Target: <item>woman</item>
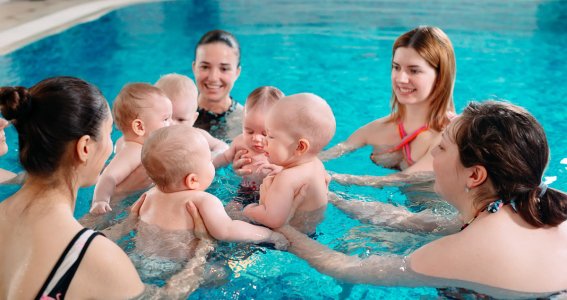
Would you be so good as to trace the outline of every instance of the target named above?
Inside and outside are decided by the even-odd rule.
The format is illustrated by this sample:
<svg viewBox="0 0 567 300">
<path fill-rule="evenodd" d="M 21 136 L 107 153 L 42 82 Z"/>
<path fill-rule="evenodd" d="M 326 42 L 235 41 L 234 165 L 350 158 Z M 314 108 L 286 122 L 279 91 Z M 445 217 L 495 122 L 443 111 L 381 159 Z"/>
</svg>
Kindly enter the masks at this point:
<svg viewBox="0 0 567 300">
<path fill-rule="evenodd" d="M 392 87 L 392 113 L 387 116 L 369 123 L 355 131 L 346 141 L 338 144 L 320 155 L 322 160 L 332 159 L 367 145 L 373 146 L 373 151 L 370 157 L 373 162 L 381 166 L 402 171 L 391 175 L 381 177 L 334 174 L 332 179 L 342 184 L 372 185 L 379 186 L 428 181 L 432 180 L 432 158 L 429 151 L 440 137 L 440 133 L 449 122 L 454 113 L 453 91 L 456 69 L 454 51 L 450 40 L 440 28 L 428 26 L 420 26 L 398 37 L 394 43 L 391 75 Z"/>
<path fill-rule="evenodd" d="M 241 132 L 241 126 L 243 111 L 243 107 L 229 95 L 241 71 L 240 62 L 240 45 L 234 36 L 228 32 L 221 30 L 213 30 L 203 35 L 197 44 L 195 51 L 195 59 L 192 66 L 199 94 L 198 99 L 198 117 L 193 126 L 209 131 L 216 138 L 227 140 L 231 140 Z"/>
<path fill-rule="evenodd" d="M 433 166 L 435 174 L 435 191 L 456 208 L 461 216 L 461 230 L 425 245 L 406 257 L 377 256 L 361 259 L 335 252 L 287 226 L 280 231 L 291 241 L 290 251 L 303 258 L 320 271 L 347 281 L 380 285 L 451 287 L 464 288 L 457 292 L 483 293 L 493 297 L 534 297 L 547 296 L 567 289 L 567 195 L 560 191 L 549 188 L 541 181 L 549 156 L 548 144 L 542 127 L 526 110 L 510 104 L 489 101 L 484 103 L 470 103 L 460 117 L 456 118 L 446 130 L 439 145 L 433 151 Z M 415 228 L 415 216 L 408 212 L 408 225 Z"/>
<path fill-rule="evenodd" d="M 0 156 L 6 154 L 8 150 L 8 146 L 6 142 L 6 138 L 4 129 L 9 126 L 9 122 L 2 118 L 0 118 Z M 1 169 L 0 170 L 0 183 L 2 183 L 14 178 L 16 174 L 7 170 Z"/>
<path fill-rule="evenodd" d="M 19 135 L 19 159 L 27 174 L 25 182 L 19 191 L 0 203 L 0 262 L 3 275 L 0 279 L 0 298 L 5 299 L 86 299 L 129 299 L 142 294 L 144 287 L 133 265 L 127 256 L 117 245 L 97 233 L 80 225 L 73 216 L 78 188 L 93 185 L 112 150 L 111 132 L 112 128 L 112 118 L 106 100 L 96 87 L 80 79 L 69 77 L 55 77 L 40 82 L 28 90 L 23 87 L 4 87 L 0 89 L 0 110 L 3 116 L 13 124 Z M 177 289 L 170 284 L 163 290 L 146 291 L 160 294 L 167 293 L 169 297 L 185 292 L 196 285 L 179 285 Z M 195 270 L 187 270 L 171 280 L 189 278 L 189 273 Z"/>
</svg>

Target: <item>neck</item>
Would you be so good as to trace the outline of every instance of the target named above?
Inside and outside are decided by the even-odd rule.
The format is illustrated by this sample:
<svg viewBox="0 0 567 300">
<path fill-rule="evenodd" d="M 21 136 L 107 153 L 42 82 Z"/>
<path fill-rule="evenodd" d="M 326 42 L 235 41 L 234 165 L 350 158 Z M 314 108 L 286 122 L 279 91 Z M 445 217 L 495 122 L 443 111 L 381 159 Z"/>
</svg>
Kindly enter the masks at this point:
<svg viewBox="0 0 567 300">
<path fill-rule="evenodd" d="M 402 120 L 407 131 L 409 132 L 413 131 L 429 122 L 428 115 L 429 117 L 430 108 L 428 103 L 421 103 L 419 104 L 405 105 L 405 113 Z"/>
<path fill-rule="evenodd" d="M 53 208 L 54 206 L 63 207 L 73 213 L 76 201 L 76 196 L 78 192 L 78 185 L 73 181 L 70 188 L 63 178 L 54 176 L 43 178 L 32 176 L 28 176 L 25 181 L 21 189 L 17 193 L 20 202 L 28 211 L 32 211 L 31 207 L 41 207 L 41 213 L 45 213 L 45 207 Z"/>
<path fill-rule="evenodd" d="M 218 101 L 213 100 L 205 98 L 200 93 L 198 100 L 198 107 L 204 109 L 204 110 L 218 114 L 225 112 L 229 109 L 232 101 L 231 100 L 229 96 L 226 97 Z"/>
<path fill-rule="evenodd" d="M 125 142 L 129 142 L 136 143 L 142 145 L 144 144 L 145 137 L 143 136 L 139 136 L 135 134 L 125 134 L 124 136 L 124 140 Z"/>
<path fill-rule="evenodd" d="M 287 169 L 295 167 L 308 163 L 312 162 L 313 160 L 317 158 L 317 156 L 310 153 L 306 153 L 290 161 L 286 166 L 281 166 L 285 169 Z"/>
</svg>

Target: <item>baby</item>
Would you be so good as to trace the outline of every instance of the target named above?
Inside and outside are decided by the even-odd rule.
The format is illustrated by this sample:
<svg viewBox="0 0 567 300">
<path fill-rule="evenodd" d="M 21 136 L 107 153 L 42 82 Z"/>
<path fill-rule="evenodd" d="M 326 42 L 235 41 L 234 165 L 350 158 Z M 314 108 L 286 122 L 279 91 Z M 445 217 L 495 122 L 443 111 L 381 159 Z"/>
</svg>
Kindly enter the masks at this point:
<svg viewBox="0 0 567 300">
<path fill-rule="evenodd" d="M 173 116 L 172 119 L 172 124 L 185 124 L 193 126 L 198 116 L 197 107 L 198 109 L 198 90 L 193 80 L 186 76 L 178 74 L 172 73 L 162 76 L 155 84 L 155 86 L 163 90 L 172 103 Z M 204 136 L 214 157 L 218 154 L 223 152 L 228 149 L 228 145 L 224 142 L 215 138 L 206 131 L 202 129 L 197 130 Z"/>
<path fill-rule="evenodd" d="M 161 77 L 154 85 L 163 91 L 172 103 L 172 124 L 186 124 L 193 126 L 198 116 L 197 110 L 198 106 L 197 98 L 198 96 L 198 90 L 192 79 L 186 76 L 174 73 L 170 73 Z M 221 153 L 228 149 L 228 145 L 224 142 L 211 136 L 207 131 L 201 129 L 200 131 L 206 139 L 213 154 L 213 158 L 217 154 Z M 117 153 L 123 148 L 123 139 L 121 138 L 116 142 L 115 153 Z"/>
<path fill-rule="evenodd" d="M 162 127 L 170 125 L 172 110 L 172 104 L 163 91 L 151 85 L 143 83 L 135 83 L 124 86 L 113 103 L 113 114 L 116 125 L 123 134 L 124 140 L 122 148 L 114 157 L 101 174 L 95 187 L 92 205 L 90 212 L 94 214 L 103 214 L 111 211 L 110 200 L 117 188 L 126 178 L 130 181 L 142 183 L 146 182 L 150 183 L 141 163 L 142 146 L 150 133 Z M 137 189 L 145 188 L 149 185 L 145 184 Z M 134 175 L 141 178 L 132 178 Z"/>
<path fill-rule="evenodd" d="M 252 204 L 245 207 L 244 215 L 253 221 L 272 228 L 279 228 L 287 223 L 306 234 L 314 234 L 318 223 L 322 220 L 328 201 L 328 184 L 330 179 L 321 161 L 316 157 L 319 153 L 330 141 L 335 133 L 336 125 L 333 113 L 328 104 L 321 98 L 313 94 L 298 94 L 285 97 L 276 102 L 270 110 L 266 118 L 267 143 L 265 152 L 270 162 L 284 168 L 277 174 L 265 178 L 260 189 L 260 204 Z"/>
<path fill-rule="evenodd" d="M 215 168 L 223 167 L 233 162 L 238 151 L 243 150 L 247 151 L 246 156 L 250 158 L 251 162 L 248 167 L 253 172 L 249 175 L 243 176 L 237 198 L 235 199 L 237 203 L 230 202 L 227 206 L 227 211 L 240 210 L 246 205 L 252 203 L 258 203 L 259 199 L 259 187 L 263 180 L 268 174 L 280 171 L 281 167 L 270 163 L 266 157 L 265 148 L 266 131 L 265 128 L 265 117 L 268 111 L 278 100 L 284 96 L 280 90 L 274 87 L 264 86 L 256 89 L 249 95 L 246 101 L 244 110 L 243 133 L 235 138 L 231 144 L 229 149 L 220 155 L 216 156 L 213 161 Z"/>
<path fill-rule="evenodd" d="M 193 218 L 189 212 L 189 203 L 193 203 L 198 210 L 210 235 L 217 240 L 230 241 L 270 242 L 276 244 L 276 248 L 283 248 L 287 247 L 287 241 L 281 234 L 274 232 L 267 228 L 232 219 L 227 215 L 220 200 L 212 194 L 205 192 L 213 180 L 215 172 L 207 142 L 199 130 L 188 125 L 175 125 L 157 130 L 144 144 L 142 152 L 142 162 L 148 174 L 157 185 L 141 196 L 132 209 L 133 215 L 138 215 L 139 220 L 146 224 L 154 225 L 165 231 L 187 231 L 192 232 L 194 228 Z M 161 249 L 169 248 L 160 244 Z M 153 239 L 149 244 L 157 242 Z"/>
</svg>

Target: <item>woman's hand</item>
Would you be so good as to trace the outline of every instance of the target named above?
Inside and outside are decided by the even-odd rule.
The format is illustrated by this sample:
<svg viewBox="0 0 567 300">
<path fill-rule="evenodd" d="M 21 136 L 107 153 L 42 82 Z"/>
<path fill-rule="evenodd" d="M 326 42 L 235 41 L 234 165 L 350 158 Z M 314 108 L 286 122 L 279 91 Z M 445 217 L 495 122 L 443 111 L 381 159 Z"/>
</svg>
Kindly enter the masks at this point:
<svg viewBox="0 0 567 300">
<path fill-rule="evenodd" d="M 211 240 L 212 238 L 209 234 L 201 216 L 197 208 L 194 203 L 189 201 L 186 205 L 187 209 L 192 217 L 193 218 L 194 226 L 194 233 L 196 237 L 202 240 L 208 239 Z"/>
</svg>

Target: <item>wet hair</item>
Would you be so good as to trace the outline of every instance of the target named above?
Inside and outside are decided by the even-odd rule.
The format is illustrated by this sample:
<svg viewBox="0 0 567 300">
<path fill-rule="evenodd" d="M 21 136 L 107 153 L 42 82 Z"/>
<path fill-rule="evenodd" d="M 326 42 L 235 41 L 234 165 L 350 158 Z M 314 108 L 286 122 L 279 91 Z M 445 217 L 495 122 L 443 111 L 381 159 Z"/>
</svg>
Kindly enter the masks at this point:
<svg viewBox="0 0 567 300">
<path fill-rule="evenodd" d="M 8 120 L 12 122 L 18 133 L 20 162 L 28 174 L 38 176 L 47 176 L 52 174 L 64 165 L 67 159 L 65 153 L 69 144 L 85 135 L 91 136 L 94 140 L 98 140 L 102 125 L 109 116 L 107 101 L 99 90 L 93 85 L 81 79 L 72 77 L 55 77 L 41 81 L 29 89 L 20 86 L 16 87 L 0 87 L 0 104 L 2 115 Z"/>
<path fill-rule="evenodd" d="M 195 58 L 197 53 L 198 46 L 214 43 L 222 43 L 230 48 L 234 49 L 238 60 L 237 65 L 240 68 L 240 63 L 241 51 L 240 46 L 238 42 L 234 36 L 230 33 L 226 31 L 222 30 L 213 30 L 204 34 L 200 39 L 197 44 L 195 48 Z"/>
<path fill-rule="evenodd" d="M 314 94 L 306 93 L 302 93 L 285 97 L 276 102 L 275 106 L 270 111 L 271 116 L 277 109 L 276 117 L 280 125 L 285 126 L 284 129 L 292 136 L 297 139 L 304 138 L 308 140 L 311 146 L 310 152 L 318 154 L 331 140 L 335 133 L 336 127 L 336 123 L 334 115 L 331 108 L 325 100 Z"/>
<path fill-rule="evenodd" d="M 250 93 L 247 98 L 245 104 L 245 110 L 249 110 L 253 109 L 257 106 L 262 106 L 262 108 L 268 108 L 272 106 L 276 101 L 284 97 L 283 92 L 277 88 L 272 86 L 264 86 L 257 88 Z"/>
<path fill-rule="evenodd" d="M 180 124 L 161 128 L 153 132 L 145 142 L 142 148 L 141 161 L 148 175 L 155 183 L 161 191 L 168 192 L 179 190 L 182 185 L 186 175 L 198 172 L 198 159 L 202 159 L 201 154 L 209 150 L 206 140 L 198 130 L 189 125 Z"/>
<path fill-rule="evenodd" d="M 532 115 L 523 108 L 505 102 L 487 101 L 482 103 L 472 102 L 464 110 L 461 116 L 450 126 L 449 137 L 454 140 L 459 149 L 460 161 L 466 167 L 477 165 L 484 166 L 487 171 L 492 187 L 484 185 L 477 188 L 475 207 L 480 210 L 488 205 L 495 196 L 506 202 L 515 200 L 518 213 L 525 221 L 536 227 L 555 226 L 567 220 L 567 195 L 557 190 L 549 188 L 540 197 L 542 176 L 549 160 L 549 150 L 547 140 L 543 128 Z"/>
<path fill-rule="evenodd" d="M 413 48 L 430 66 L 436 70 L 436 79 L 430 94 L 429 99 L 431 106 L 428 118 L 428 126 L 440 132 L 450 121 L 447 115 L 447 111 L 454 112 L 453 91 L 456 72 L 456 64 L 454 50 L 451 42 L 447 35 L 439 28 L 430 26 L 420 26 L 403 34 L 397 38 L 393 46 L 392 58 L 399 47 Z M 399 103 L 394 91 L 392 91 L 391 106 L 392 104 L 392 112 L 389 120 L 395 122 L 401 119 L 405 112 L 405 107 Z"/>
<path fill-rule="evenodd" d="M 172 73 L 161 76 L 160 78 L 154 85 L 162 90 L 172 102 L 178 99 L 177 95 L 178 96 L 182 95 L 185 96 L 189 94 L 193 93 L 195 97 L 190 99 L 184 99 L 191 102 L 191 106 L 195 108 L 194 110 L 196 111 L 198 106 L 197 101 L 198 92 L 195 84 L 192 79 L 184 75 L 179 74 L 175 73 Z"/>
<path fill-rule="evenodd" d="M 132 83 L 125 85 L 119 93 L 114 101 L 112 110 L 115 123 L 118 129 L 124 133 L 132 131 L 131 123 L 136 119 L 143 108 L 151 108 L 153 105 L 153 100 L 156 95 L 158 96 L 167 97 L 165 93 L 161 89 L 146 83 Z"/>
</svg>

